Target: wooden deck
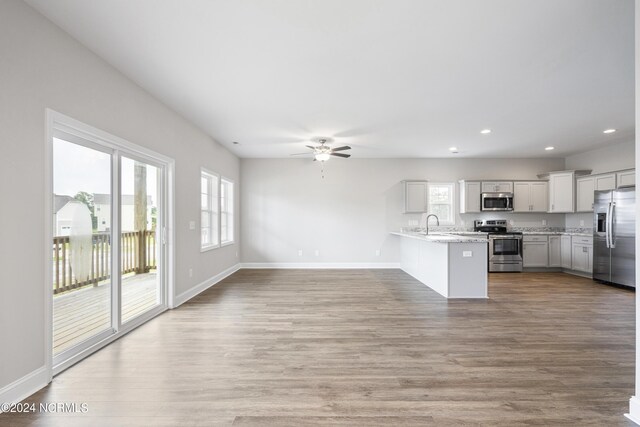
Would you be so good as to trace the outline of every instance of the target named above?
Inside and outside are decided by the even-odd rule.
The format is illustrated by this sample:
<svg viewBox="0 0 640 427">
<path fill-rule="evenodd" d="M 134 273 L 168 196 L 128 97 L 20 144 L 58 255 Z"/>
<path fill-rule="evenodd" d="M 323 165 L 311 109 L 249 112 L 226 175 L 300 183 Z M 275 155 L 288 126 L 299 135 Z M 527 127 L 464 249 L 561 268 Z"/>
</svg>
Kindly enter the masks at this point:
<svg viewBox="0 0 640 427">
<path fill-rule="evenodd" d="M 98 286 L 77 290 L 54 296 L 54 354 L 58 354 L 102 331 L 110 328 L 110 321 L 111 287 L 109 282 Z M 122 283 L 123 291 L 122 298 L 123 322 L 131 319 L 157 305 L 157 273 L 149 273 L 128 276 L 124 278 Z"/>
</svg>

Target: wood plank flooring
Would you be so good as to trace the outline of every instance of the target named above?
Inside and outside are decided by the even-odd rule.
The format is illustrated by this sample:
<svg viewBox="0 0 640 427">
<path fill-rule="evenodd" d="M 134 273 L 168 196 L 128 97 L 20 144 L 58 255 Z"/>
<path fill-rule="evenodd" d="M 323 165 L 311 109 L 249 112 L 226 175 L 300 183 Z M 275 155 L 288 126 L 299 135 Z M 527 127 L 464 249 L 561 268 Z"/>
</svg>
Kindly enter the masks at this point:
<svg viewBox="0 0 640 427">
<path fill-rule="evenodd" d="M 177 309 L 165 313 L 56 377 L 51 385 L 30 398 L 26 402 L 88 402 L 87 414 L 0 414 L 0 425 L 71 426 L 300 426 L 315 425 L 381 426 L 562 425 L 631 426 L 623 416 L 634 390 L 634 293 L 561 273 L 494 274 L 490 276 L 489 300 L 447 300 L 399 270 L 242 270 Z"/>
</svg>

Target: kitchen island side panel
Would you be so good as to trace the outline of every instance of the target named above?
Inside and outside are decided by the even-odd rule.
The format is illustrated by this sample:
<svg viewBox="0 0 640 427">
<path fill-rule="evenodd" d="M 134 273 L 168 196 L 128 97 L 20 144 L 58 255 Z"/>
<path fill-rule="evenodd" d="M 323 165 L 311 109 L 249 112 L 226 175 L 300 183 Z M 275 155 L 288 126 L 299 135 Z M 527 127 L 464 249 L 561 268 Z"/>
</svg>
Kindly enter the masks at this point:
<svg viewBox="0 0 640 427">
<path fill-rule="evenodd" d="M 454 244 L 449 244 L 449 298 L 488 298 L 488 275 L 487 271 L 488 247 L 487 243 L 456 243 Z"/>
</svg>

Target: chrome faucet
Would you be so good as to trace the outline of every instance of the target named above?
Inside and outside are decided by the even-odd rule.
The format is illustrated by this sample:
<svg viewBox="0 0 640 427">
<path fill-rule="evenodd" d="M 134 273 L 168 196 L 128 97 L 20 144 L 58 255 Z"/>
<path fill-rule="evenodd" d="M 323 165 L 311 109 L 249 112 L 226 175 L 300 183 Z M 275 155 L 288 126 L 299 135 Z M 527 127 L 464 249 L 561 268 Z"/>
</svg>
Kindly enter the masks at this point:
<svg viewBox="0 0 640 427">
<path fill-rule="evenodd" d="M 437 222 L 437 226 L 439 226 L 439 220 L 437 216 L 438 215 L 433 214 L 429 214 L 426 218 L 425 224 L 426 226 L 426 233 L 428 236 L 429 232 L 429 218 L 434 216 Z"/>
</svg>

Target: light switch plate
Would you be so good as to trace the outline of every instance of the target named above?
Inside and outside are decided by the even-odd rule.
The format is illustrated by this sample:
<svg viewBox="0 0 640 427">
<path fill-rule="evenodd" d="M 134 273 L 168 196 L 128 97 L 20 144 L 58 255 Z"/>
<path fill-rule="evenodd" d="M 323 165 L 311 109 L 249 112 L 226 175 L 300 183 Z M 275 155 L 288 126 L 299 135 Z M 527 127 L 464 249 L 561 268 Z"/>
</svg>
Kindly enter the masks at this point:
<svg viewBox="0 0 640 427">
<path fill-rule="evenodd" d="M 463 251 L 463 257 L 471 257 L 473 256 L 473 252 L 471 251 Z"/>
<path fill-rule="evenodd" d="M 195 221 L 190 221 L 189 224 L 189 229 L 191 230 L 195 230 L 196 226 L 196 225 Z"/>
<path fill-rule="evenodd" d="M 584 227 L 585 223 L 584 220 L 580 220 L 580 227 Z"/>
<path fill-rule="evenodd" d="M 545 226 L 547 225 L 547 220 L 543 219 L 542 221 L 542 225 Z"/>
</svg>

